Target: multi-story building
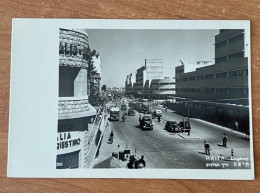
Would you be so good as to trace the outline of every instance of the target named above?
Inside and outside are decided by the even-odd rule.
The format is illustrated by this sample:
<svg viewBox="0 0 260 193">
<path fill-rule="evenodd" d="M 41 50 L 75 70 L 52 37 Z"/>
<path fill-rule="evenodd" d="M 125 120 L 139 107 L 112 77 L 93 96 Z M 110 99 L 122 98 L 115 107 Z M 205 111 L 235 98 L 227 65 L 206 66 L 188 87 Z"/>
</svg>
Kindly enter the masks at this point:
<svg viewBox="0 0 260 193">
<path fill-rule="evenodd" d="M 126 94 L 131 95 L 134 93 L 134 89 L 133 91 L 134 87 L 133 89 L 134 83 L 136 82 L 135 78 L 136 80 L 136 72 L 133 73 L 132 72 L 129 76 L 128 74 L 125 82 L 125 86 Z"/>
<path fill-rule="evenodd" d="M 226 30 L 220 30 L 219 34 L 215 36 L 215 64 L 199 68 L 191 72 L 185 73 L 185 65 L 178 66 L 175 70 L 176 78 L 176 95 L 180 97 L 204 100 L 210 100 L 217 101 L 224 100 L 229 101 L 231 100 L 235 103 L 248 104 L 248 62 L 247 53 L 245 52 L 246 48 L 244 37 L 244 30 L 237 29 L 237 30 L 228 29 Z"/>
<path fill-rule="evenodd" d="M 150 90 L 150 98 L 157 99 L 168 99 L 166 98 L 175 96 L 175 79 L 173 78 L 166 77 L 163 79 L 154 79 L 151 81 Z"/>
<path fill-rule="evenodd" d="M 87 50 L 89 46 L 88 41 L 88 34 L 74 30 L 60 29 L 59 32 L 59 90 L 58 113 L 58 125 L 57 148 L 57 154 L 56 165 L 57 169 L 74 168 L 84 168 L 87 160 L 86 153 L 88 146 L 89 128 L 96 114 L 96 110 L 90 105 L 88 100 L 87 77 L 87 69 L 88 65 L 87 60 L 89 57 Z"/>
<path fill-rule="evenodd" d="M 186 72 L 186 66 L 182 65 L 175 68 L 176 86 L 176 95 L 178 99 L 182 98 L 185 103 L 169 104 L 174 108 L 176 112 L 179 112 L 185 116 L 192 116 L 211 121 L 228 127 L 245 131 L 249 130 L 249 110 L 248 106 L 249 102 L 248 97 L 248 49 L 244 39 L 244 29 L 221 29 L 215 37 L 215 64 L 197 68 L 194 71 Z M 239 127 L 235 126 L 234 122 L 238 123 Z"/>
<path fill-rule="evenodd" d="M 137 68 L 136 78 L 136 82 L 134 85 L 134 90 L 135 94 L 139 95 L 143 95 L 147 93 L 147 90 L 144 89 L 150 87 L 151 80 L 163 78 L 163 60 L 161 59 L 145 59 L 145 65 L 138 69 Z"/>
</svg>

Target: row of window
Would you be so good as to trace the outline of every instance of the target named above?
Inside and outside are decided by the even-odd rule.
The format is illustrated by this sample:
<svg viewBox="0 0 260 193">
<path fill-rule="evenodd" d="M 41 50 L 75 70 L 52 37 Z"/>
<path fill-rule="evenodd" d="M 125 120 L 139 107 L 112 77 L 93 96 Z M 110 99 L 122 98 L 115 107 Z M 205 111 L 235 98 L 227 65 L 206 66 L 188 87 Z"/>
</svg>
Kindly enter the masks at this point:
<svg viewBox="0 0 260 193">
<path fill-rule="evenodd" d="M 88 47 L 84 47 L 83 49 L 80 49 L 77 45 L 65 43 L 66 44 L 60 43 L 59 46 L 59 54 L 72 55 L 70 56 L 82 55 L 83 59 L 87 60 L 88 59 L 90 58 L 90 54 L 89 51 L 90 51 Z"/>
<path fill-rule="evenodd" d="M 237 35 L 231 38 L 225 40 L 216 44 L 215 45 L 216 50 L 218 48 L 220 48 L 229 44 L 232 44 L 240 40 L 243 40 L 244 38 L 244 34 L 241 34 Z"/>
<path fill-rule="evenodd" d="M 176 88 L 176 92 L 187 92 L 194 93 L 192 92 L 202 93 L 211 94 L 209 93 L 214 93 L 231 94 L 248 94 L 248 88 Z"/>
<path fill-rule="evenodd" d="M 172 91 L 176 89 L 174 88 L 161 88 L 157 90 L 164 91 Z M 152 88 L 152 90 L 153 90 L 153 89 Z"/>
<path fill-rule="evenodd" d="M 179 69 L 181 70 L 176 70 L 176 74 L 183 73 L 184 73 L 184 69 Z"/>
<path fill-rule="evenodd" d="M 238 76 L 247 76 L 248 74 L 248 69 L 244 69 L 246 70 L 238 70 L 226 72 L 217 73 L 215 74 L 211 74 L 195 76 L 176 79 L 176 82 L 181 82 L 190 81 L 201 80 L 217 78 L 224 78 Z"/>
<path fill-rule="evenodd" d="M 226 56 L 225 56 L 218 58 L 214 59 L 216 60 L 216 63 L 225 62 L 231 60 L 233 60 L 239 58 L 243 58 L 244 56 L 244 52 L 243 51 L 241 52 L 236 53 Z"/>
<path fill-rule="evenodd" d="M 161 85 L 159 86 L 168 85 L 174 85 L 174 82 L 170 82 L 166 83 L 152 83 L 152 85 Z"/>
</svg>

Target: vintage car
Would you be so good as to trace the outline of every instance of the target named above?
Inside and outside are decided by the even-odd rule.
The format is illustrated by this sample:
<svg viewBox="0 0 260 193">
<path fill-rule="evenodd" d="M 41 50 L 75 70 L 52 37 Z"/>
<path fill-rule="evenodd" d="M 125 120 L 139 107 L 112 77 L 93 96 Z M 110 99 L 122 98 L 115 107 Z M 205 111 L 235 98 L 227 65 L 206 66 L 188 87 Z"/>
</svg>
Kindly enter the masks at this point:
<svg viewBox="0 0 260 193">
<path fill-rule="evenodd" d="M 182 133 L 183 132 L 189 132 L 187 131 L 191 129 L 190 123 L 187 121 L 182 121 L 178 123 L 178 127 L 180 127 Z"/>
<path fill-rule="evenodd" d="M 139 119 L 140 123 L 140 128 L 143 130 L 153 130 L 152 117 L 150 114 L 142 114 L 144 115 L 140 115 Z"/>
<path fill-rule="evenodd" d="M 128 111 L 128 116 L 135 116 L 135 111 L 134 110 L 130 108 Z"/>
<path fill-rule="evenodd" d="M 160 110 L 155 110 L 152 115 L 152 118 L 158 117 L 162 117 L 162 111 Z"/>
<path fill-rule="evenodd" d="M 178 125 L 176 121 L 167 121 L 165 125 L 165 129 L 170 132 L 176 132 L 181 131 L 181 129 Z"/>
</svg>

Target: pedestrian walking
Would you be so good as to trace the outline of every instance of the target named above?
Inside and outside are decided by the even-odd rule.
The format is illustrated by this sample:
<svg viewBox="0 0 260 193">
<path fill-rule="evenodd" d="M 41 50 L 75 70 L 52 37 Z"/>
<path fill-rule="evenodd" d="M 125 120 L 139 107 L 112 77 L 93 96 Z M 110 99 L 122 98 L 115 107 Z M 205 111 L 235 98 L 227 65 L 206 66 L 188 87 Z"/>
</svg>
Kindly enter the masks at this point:
<svg viewBox="0 0 260 193">
<path fill-rule="evenodd" d="M 167 113 L 167 107 L 166 105 L 165 110 Z"/>
<path fill-rule="evenodd" d="M 224 132 L 223 139 L 223 147 L 227 147 L 227 139 L 228 139 L 226 134 Z"/>
<path fill-rule="evenodd" d="M 204 142 L 204 146 L 206 155 L 210 155 L 210 144 L 205 141 Z"/>
<path fill-rule="evenodd" d="M 161 117 L 159 115 L 158 118 L 158 122 L 160 122 Z"/>
<path fill-rule="evenodd" d="M 235 121 L 235 125 L 237 132 L 238 130 L 238 123 L 239 122 Z"/>
<path fill-rule="evenodd" d="M 188 136 L 190 136 L 191 128 L 190 124 L 188 124 Z"/>
<path fill-rule="evenodd" d="M 109 139 L 109 141 L 112 145 L 113 142 L 113 139 L 114 135 L 113 131 L 111 131 Z"/>
<path fill-rule="evenodd" d="M 122 117 L 123 123 L 125 120 L 125 114 L 123 114 Z"/>
</svg>

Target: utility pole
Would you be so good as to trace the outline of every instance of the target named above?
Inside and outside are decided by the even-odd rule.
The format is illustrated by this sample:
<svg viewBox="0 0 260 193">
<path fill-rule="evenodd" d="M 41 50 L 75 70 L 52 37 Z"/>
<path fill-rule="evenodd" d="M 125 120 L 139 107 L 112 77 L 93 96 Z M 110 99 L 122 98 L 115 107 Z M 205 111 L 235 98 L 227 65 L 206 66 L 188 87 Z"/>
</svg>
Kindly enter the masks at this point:
<svg viewBox="0 0 260 193">
<path fill-rule="evenodd" d="M 187 86 L 187 94 L 188 92 L 187 97 L 187 108 L 188 108 L 187 112 L 188 116 L 187 114 L 188 119 L 187 120 L 189 125 L 189 113 L 190 115 L 189 110 L 190 112 L 189 107 L 189 88 Z"/>
</svg>

